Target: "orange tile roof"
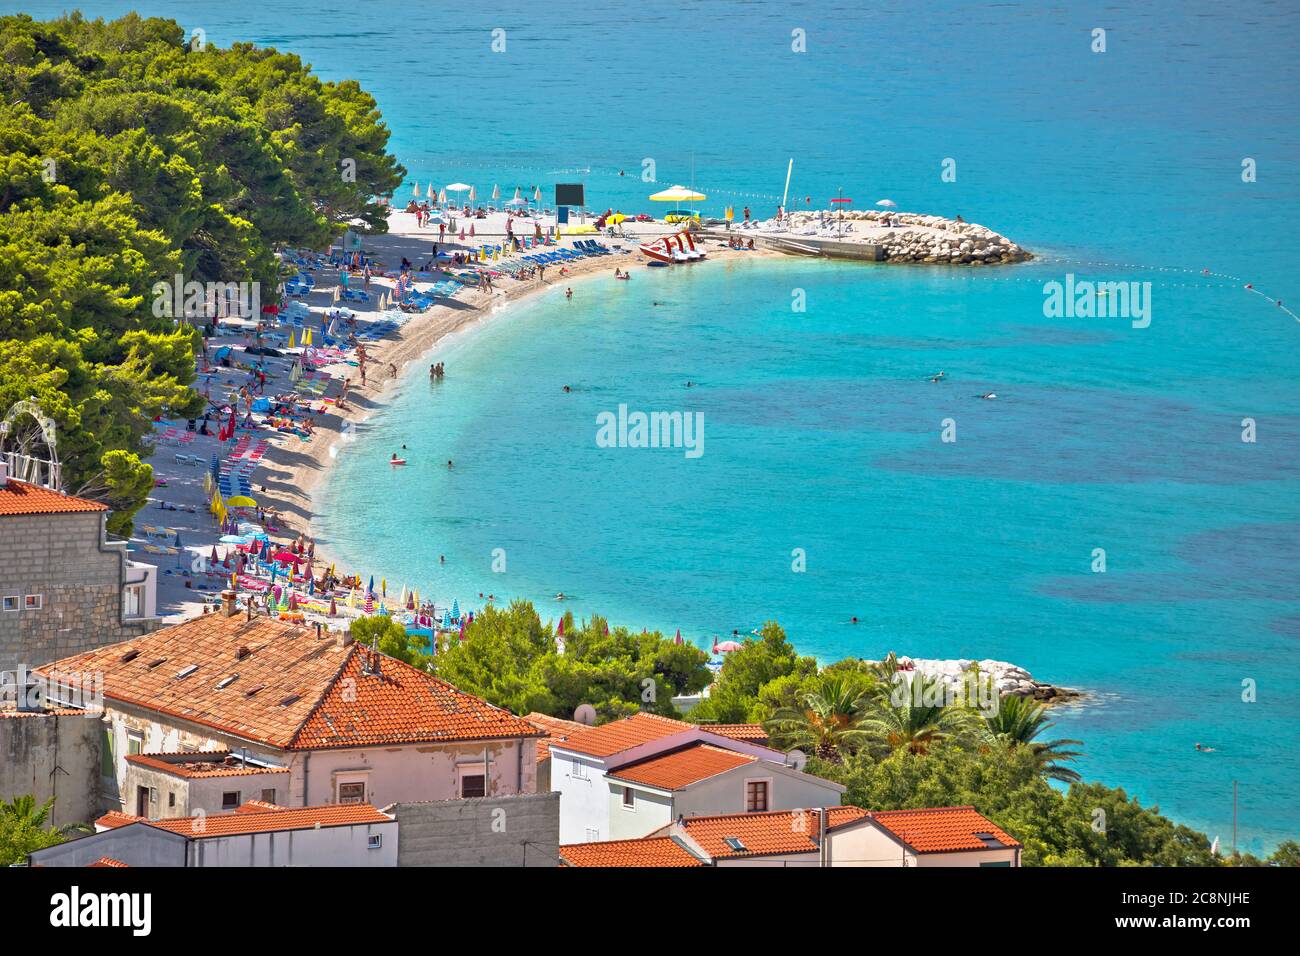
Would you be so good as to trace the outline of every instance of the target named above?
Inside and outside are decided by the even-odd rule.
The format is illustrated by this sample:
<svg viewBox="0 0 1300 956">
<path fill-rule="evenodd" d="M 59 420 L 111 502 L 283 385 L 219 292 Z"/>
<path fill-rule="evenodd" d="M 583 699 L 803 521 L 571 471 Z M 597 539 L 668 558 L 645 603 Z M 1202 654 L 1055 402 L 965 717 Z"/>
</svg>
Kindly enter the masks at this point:
<svg viewBox="0 0 1300 956">
<path fill-rule="evenodd" d="M 288 767 L 243 766 L 238 758 L 226 751 L 214 751 L 189 754 L 135 754 L 124 757 L 127 762 L 187 779 L 241 776 L 290 772 Z M 200 759 L 209 755 L 214 755 L 206 759 Z"/>
<path fill-rule="evenodd" d="M 94 862 L 86 865 L 88 868 L 95 867 L 127 868 L 128 864 L 107 856 L 103 856 Z"/>
<path fill-rule="evenodd" d="M 975 834 L 986 833 L 1007 847 L 1020 847 L 1020 843 L 983 816 L 971 806 L 959 806 L 910 810 L 876 811 L 871 814 L 872 819 L 895 835 L 908 846 L 919 853 L 935 853 L 993 849 Z"/>
<path fill-rule="evenodd" d="M 693 729 L 695 725 L 648 713 L 642 712 L 627 718 L 573 733 L 562 745 L 564 749 L 596 757 L 607 757 L 651 741 Z"/>
<path fill-rule="evenodd" d="M 86 513 L 108 511 L 107 506 L 102 503 L 76 497 L 10 478 L 0 488 L 0 516 L 69 513 Z"/>
<path fill-rule="evenodd" d="M 681 825 L 686 832 L 711 858 L 724 858 L 816 852 L 818 845 L 816 841 L 819 825 L 817 808 L 805 810 L 781 811 L 683 818 Z M 868 812 L 860 808 L 841 806 L 828 809 L 828 827 L 832 829 L 866 817 Z M 743 849 L 731 847 L 726 842 L 727 838 L 738 839 Z"/>
<path fill-rule="evenodd" d="M 619 767 L 607 775 L 611 778 L 642 784 L 664 790 L 677 790 L 736 768 L 756 763 L 758 758 L 702 743 L 693 744 Z"/>
<path fill-rule="evenodd" d="M 103 673 L 104 696 L 288 751 L 426 742 L 540 737 L 543 733 L 525 720 L 459 690 L 425 672 L 384 655 L 374 655 L 379 668 L 367 666 L 372 653 L 356 645 L 340 647 L 332 636 L 317 638 L 315 630 L 266 617 L 216 614 L 207 614 L 174 626 L 45 665 L 37 670 L 45 675 L 60 671 Z"/>
<path fill-rule="evenodd" d="M 767 732 L 761 723 L 743 723 L 739 724 L 700 724 L 701 729 L 732 739 L 766 744 L 769 738 Z"/>
<path fill-rule="evenodd" d="M 113 810 L 96 820 L 97 826 L 113 829 L 135 823 L 142 823 L 195 839 L 258 833 L 372 824 L 393 823 L 394 819 L 368 804 L 335 804 L 312 807 L 266 809 L 261 807 L 251 810 L 239 809 L 230 813 L 192 817 L 151 820 Z"/>
<path fill-rule="evenodd" d="M 546 737 L 538 740 L 536 746 L 536 759 L 539 763 L 550 757 L 549 749 L 551 740 L 563 741 L 576 732 L 590 730 L 589 726 L 576 721 L 559 718 L 536 712 L 531 712 L 523 718 L 547 735 Z"/>
<path fill-rule="evenodd" d="M 639 839 L 563 845 L 559 848 L 559 855 L 567 865 L 577 867 L 696 867 L 706 865 L 671 837 L 651 837 Z"/>
</svg>

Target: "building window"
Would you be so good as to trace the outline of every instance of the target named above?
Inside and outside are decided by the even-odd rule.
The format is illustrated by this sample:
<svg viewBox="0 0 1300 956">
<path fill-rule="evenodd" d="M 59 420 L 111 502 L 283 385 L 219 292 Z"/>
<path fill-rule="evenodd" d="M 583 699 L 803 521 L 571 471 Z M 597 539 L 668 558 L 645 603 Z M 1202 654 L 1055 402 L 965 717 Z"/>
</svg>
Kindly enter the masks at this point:
<svg viewBox="0 0 1300 956">
<path fill-rule="evenodd" d="M 261 798 L 262 802 L 273 804 L 276 804 L 276 790 L 272 788 L 262 790 Z"/>
<path fill-rule="evenodd" d="M 464 764 L 458 767 L 460 778 L 460 795 L 463 799 L 483 797 L 486 795 L 486 765 L 482 763 L 474 763 L 470 764 Z"/>
<path fill-rule="evenodd" d="M 585 828 L 586 840 L 588 842 L 595 842 L 599 841 L 599 832 L 598 828 Z"/>
<path fill-rule="evenodd" d="M 635 794 L 631 787 L 624 786 L 622 794 L 622 806 L 626 809 L 635 809 Z"/>
<path fill-rule="evenodd" d="M 346 782 L 338 784 L 338 803 L 343 804 L 357 804 L 365 802 L 365 782 Z"/>
<path fill-rule="evenodd" d="M 572 773 L 571 775 L 573 779 L 584 780 L 588 779 L 587 770 L 586 766 L 575 759 L 572 763 Z"/>
<path fill-rule="evenodd" d="M 382 834 L 374 834 L 368 836 L 367 848 L 371 850 L 376 850 L 382 848 Z"/>
<path fill-rule="evenodd" d="M 982 862 L 978 865 L 981 867 L 1011 867 L 1011 861 L 990 861 L 988 862 Z"/>
<path fill-rule="evenodd" d="M 7 612 L 17 612 L 19 609 L 19 595 L 5 595 L 0 600 L 0 610 Z"/>
<path fill-rule="evenodd" d="M 30 594 L 25 596 L 25 601 L 24 606 L 26 610 L 40 610 L 42 607 L 42 596 L 38 594 Z"/>
<path fill-rule="evenodd" d="M 769 799 L 768 795 L 769 785 L 767 781 L 757 781 L 751 780 L 746 782 L 746 812 L 766 812 L 769 808 Z"/>
<path fill-rule="evenodd" d="M 114 776 L 116 768 L 115 757 L 115 738 L 112 725 L 108 724 L 104 727 L 101 751 L 101 776 L 110 778 Z"/>
<path fill-rule="evenodd" d="M 127 618 L 135 618 L 143 616 L 144 590 L 143 585 L 134 585 L 124 588 L 123 611 L 123 616 Z"/>
<path fill-rule="evenodd" d="M 143 740 L 142 735 L 137 733 L 128 733 L 128 755 L 137 755 L 141 753 Z"/>
<path fill-rule="evenodd" d="M 174 808 L 176 803 L 175 796 L 175 792 L 169 792 L 168 797 L 168 808 Z"/>
<path fill-rule="evenodd" d="M 228 810 L 238 808 L 240 801 L 240 793 L 237 791 L 230 791 L 222 793 L 222 810 Z"/>
</svg>

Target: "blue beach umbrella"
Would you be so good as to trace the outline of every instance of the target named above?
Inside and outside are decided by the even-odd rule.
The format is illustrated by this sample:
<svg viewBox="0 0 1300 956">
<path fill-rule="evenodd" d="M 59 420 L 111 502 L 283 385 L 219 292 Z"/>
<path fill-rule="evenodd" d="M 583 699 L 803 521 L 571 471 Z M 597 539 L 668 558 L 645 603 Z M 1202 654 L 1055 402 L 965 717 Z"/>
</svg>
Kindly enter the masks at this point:
<svg viewBox="0 0 1300 956">
<path fill-rule="evenodd" d="M 367 592 L 372 595 L 374 594 L 374 582 L 373 575 L 371 575 L 369 581 Z"/>
<path fill-rule="evenodd" d="M 454 599 L 452 608 L 451 612 L 453 620 L 459 620 L 460 616 L 460 611 L 458 601 Z"/>
</svg>

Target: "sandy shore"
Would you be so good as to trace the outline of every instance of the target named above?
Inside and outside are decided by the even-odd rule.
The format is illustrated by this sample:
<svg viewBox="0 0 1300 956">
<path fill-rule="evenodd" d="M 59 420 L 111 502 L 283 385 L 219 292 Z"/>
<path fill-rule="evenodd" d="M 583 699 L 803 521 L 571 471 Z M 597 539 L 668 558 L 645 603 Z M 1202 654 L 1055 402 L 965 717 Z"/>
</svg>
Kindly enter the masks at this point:
<svg viewBox="0 0 1300 956">
<path fill-rule="evenodd" d="M 570 263 L 564 275 L 558 266 L 547 267 L 545 279 L 497 279 L 494 291 L 466 288 L 453 301 L 412 317 L 393 334 L 367 347 L 367 382 L 360 385 L 357 364 L 342 361 L 320 369 L 333 378 L 324 396 L 336 400 L 344 377 L 350 381 L 344 409 L 331 403 L 314 405 L 315 430 L 309 439 L 266 430 L 254 431 L 254 438 L 270 442 L 251 479 L 252 495 L 264 511 L 278 515 L 270 534 L 273 541 L 293 541 L 299 534 L 312 538 L 313 491 L 324 479 L 349 425 L 366 419 L 386 402 L 412 362 L 423 360 L 444 338 L 499 314 L 502 308 L 554 287 L 613 280 L 614 268 L 642 271 L 646 260 L 635 250 L 639 243 L 672 230 L 663 223 L 624 223 L 624 239 L 599 238 L 622 252 Z M 191 455 L 206 461 L 223 452 L 213 437 L 199 436 L 180 446 L 162 442 L 150 460 L 161 485 L 136 519 L 137 532 L 132 541 L 132 559 L 159 565 L 158 615 L 173 621 L 201 612 L 206 593 L 221 588 L 219 578 L 187 575 L 184 570 L 202 556 L 225 555 L 203 485 L 203 468 L 176 460 Z M 389 217 L 389 234 L 364 237 L 364 249 L 394 274 L 404 257 L 418 264 L 430 258 L 438 229 L 417 227 L 414 215 L 398 211 Z M 504 214 L 475 222 L 477 237 L 458 244 L 450 235 L 438 247 L 451 252 L 498 238 L 506 231 Z M 326 268 L 315 273 L 316 287 L 304 300 L 316 312 L 335 305 L 338 271 Z M 214 400 L 247 380 L 244 371 L 219 369 L 199 381 L 197 387 L 210 389 Z M 282 359 L 266 359 L 267 395 L 288 391 L 292 354 Z M 732 251 L 720 242 L 709 242 L 706 262 L 680 268 L 708 268 L 708 262 L 770 253 Z M 378 294 L 368 303 L 340 302 L 360 319 L 378 319 Z M 254 340 L 236 333 L 210 341 L 210 352 L 218 346 L 248 344 Z M 563 238 L 561 246 L 570 248 L 574 239 L 597 238 L 589 234 Z M 392 286 L 377 279 L 369 287 L 374 294 Z M 370 565 L 365 573 L 382 574 L 384 569 Z M 319 549 L 317 563 L 331 557 Z"/>
</svg>

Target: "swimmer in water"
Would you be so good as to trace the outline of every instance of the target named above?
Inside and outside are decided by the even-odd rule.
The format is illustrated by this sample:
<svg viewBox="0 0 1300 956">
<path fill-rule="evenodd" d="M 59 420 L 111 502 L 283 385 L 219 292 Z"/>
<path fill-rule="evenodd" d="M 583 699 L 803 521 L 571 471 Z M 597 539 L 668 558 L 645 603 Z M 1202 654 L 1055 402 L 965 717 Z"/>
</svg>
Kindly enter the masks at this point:
<svg viewBox="0 0 1300 956">
<path fill-rule="evenodd" d="M 445 555 L 440 555 L 440 564 L 444 564 L 445 566 Z"/>
<path fill-rule="evenodd" d="M 453 468 L 453 461 L 448 459 L 447 466 L 449 470 Z"/>
<path fill-rule="evenodd" d="M 566 385 L 562 387 L 565 393 L 570 393 L 572 390 L 570 386 Z"/>
<path fill-rule="evenodd" d="M 1215 752 L 1215 748 L 1205 746 L 1198 742 L 1195 745 L 1195 749 L 1200 752 Z"/>
<path fill-rule="evenodd" d="M 997 398 L 996 393 L 988 392 L 977 397 L 987 400 L 992 400 Z"/>
<path fill-rule="evenodd" d="M 929 382 L 939 382 L 943 380 L 946 376 L 946 372 L 942 371 L 936 374 L 929 378 Z"/>
<path fill-rule="evenodd" d="M 566 299 L 571 299 L 573 295 L 573 292 L 571 288 L 566 288 Z"/>
<path fill-rule="evenodd" d="M 688 380 L 688 381 L 685 386 L 686 388 L 694 387 L 695 382 L 694 384 L 693 382 Z"/>
<path fill-rule="evenodd" d="M 561 601 L 565 600 L 565 596 L 563 592 L 558 592 L 554 600 Z"/>
</svg>

